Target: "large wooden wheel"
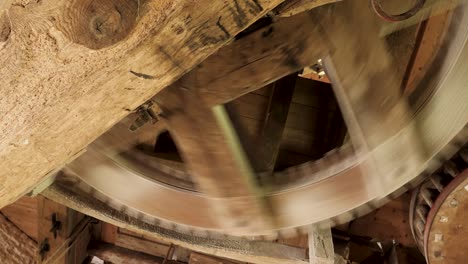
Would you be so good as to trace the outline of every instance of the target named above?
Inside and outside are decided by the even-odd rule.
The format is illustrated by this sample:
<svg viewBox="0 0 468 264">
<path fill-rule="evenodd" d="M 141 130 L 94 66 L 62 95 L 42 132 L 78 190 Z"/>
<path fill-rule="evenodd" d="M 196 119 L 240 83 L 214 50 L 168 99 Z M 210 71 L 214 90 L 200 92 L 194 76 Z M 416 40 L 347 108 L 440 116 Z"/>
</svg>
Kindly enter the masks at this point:
<svg viewBox="0 0 468 264">
<path fill-rule="evenodd" d="M 406 189 L 420 176 L 437 168 L 441 161 L 450 157 L 467 139 L 468 104 L 466 64 L 468 57 L 466 42 L 468 31 L 467 6 L 459 6 L 454 13 L 443 49 L 444 54 L 436 57 L 436 65 L 421 83 L 425 96 L 415 104 L 409 104 L 407 96 L 403 95 L 392 59 L 381 36 L 382 25 L 368 8 L 359 1 L 345 1 L 340 3 L 281 19 L 226 46 L 176 82 L 156 95 L 151 101 L 160 108 L 159 121 L 153 125 L 145 125 L 134 134 L 128 130 L 129 124 L 124 122 L 117 125 L 90 147 L 86 153 L 67 166 L 65 174 L 78 176 L 83 182 L 76 186 L 129 215 L 148 223 L 204 236 L 220 233 L 238 236 L 273 236 L 282 232 L 295 233 L 308 224 L 331 220 L 334 224 L 346 221 L 385 202 L 388 196 Z M 252 144 L 246 144 L 248 140 L 235 120 L 235 115 L 225 103 L 315 63 L 318 59 L 322 60 L 346 122 L 351 142 L 316 161 L 312 161 L 280 171 L 272 171 L 285 119 L 279 115 L 266 122 L 263 139 Z M 144 157 L 133 148 L 136 144 L 154 141 L 158 132 L 168 130 L 174 139 L 185 164 Z"/>
</svg>

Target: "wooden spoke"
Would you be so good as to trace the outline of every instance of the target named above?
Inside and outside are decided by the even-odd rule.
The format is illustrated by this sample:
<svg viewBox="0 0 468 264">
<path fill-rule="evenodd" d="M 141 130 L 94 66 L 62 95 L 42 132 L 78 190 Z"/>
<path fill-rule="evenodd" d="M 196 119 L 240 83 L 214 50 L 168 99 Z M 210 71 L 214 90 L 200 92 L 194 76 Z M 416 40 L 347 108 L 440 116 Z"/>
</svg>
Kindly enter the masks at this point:
<svg viewBox="0 0 468 264">
<path fill-rule="evenodd" d="M 230 121 L 222 105 L 217 106 L 213 108 L 200 103 L 200 99 L 196 93 L 178 86 L 176 84 L 163 91 L 159 98 L 164 98 L 159 102 L 163 110 L 163 116 L 167 121 L 170 131 L 174 138 L 191 174 L 199 188 L 205 195 L 213 197 L 213 207 L 217 218 L 228 232 L 235 233 L 237 229 L 251 228 L 252 231 L 271 228 L 270 214 L 263 199 L 262 194 L 256 185 L 253 172 Z"/>
<path fill-rule="evenodd" d="M 273 172 L 275 164 L 279 151 L 281 141 L 293 95 L 297 77 L 297 74 L 292 74 L 277 81 L 272 88 L 264 125 L 258 140 L 258 153 L 255 168 L 258 172 L 264 172 L 269 173 Z"/>
<path fill-rule="evenodd" d="M 387 50 L 384 40 L 379 35 L 380 28 L 372 11 L 363 7 L 358 1 L 346 1 L 337 5 L 336 13 L 331 23 L 323 22 L 328 27 L 327 35 L 331 42 L 338 48 L 324 60 L 327 73 L 331 81 L 338 101 L 347 124 L 350 137 L 358 152 L 365 153 L 373 153 L 375 164 L 369 164 L 374 170 L 370 171 L 384 178 L 388 175 L 396 177 L 420 165 L 421 151 L 415 127 L 408 126 L 411 116 L 407 106 L 406 99 L 401 95 L 400 80 L 396 76 L 391 57 Z M 397 134 L 402 135 L 398 142 L 391 142 L 391 138 Z"/>
<path fill-rule="evenodd" d="M 298 71 L 317 62 L 329 49 L 326 39 L 316 39 L 323 33 L 314 20 L 312 13 L 307 12 L 288 18 L 282 18 L 265 29 L 260 30 L 235 41 L 231 44 L 221 49 L 181 79 L 180 85 L 189 89 L 196 89 L 204 101 L 210 106 L 222 104 L 262 87 L 282 77 Z"/>
</svg>

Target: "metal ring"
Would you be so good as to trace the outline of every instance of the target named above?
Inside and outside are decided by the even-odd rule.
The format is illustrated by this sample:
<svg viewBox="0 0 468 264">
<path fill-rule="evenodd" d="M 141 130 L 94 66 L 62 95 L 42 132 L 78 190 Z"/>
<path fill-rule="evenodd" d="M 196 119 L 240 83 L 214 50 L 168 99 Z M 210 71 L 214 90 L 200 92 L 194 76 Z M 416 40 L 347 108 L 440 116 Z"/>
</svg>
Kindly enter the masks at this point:
<svg viewBox="0 0 468 264">
<path fill-rule="evenodd" d="M 422 9 L 426 1 L 427 0 L 418 0 L 416 4 L 409 10 L 403 13 L 397 15 L 393 15 L 386 13 L 383 9 L 381 5 L 381 0 L 371 0 L 371 4 L 373 9 L 378 16 L 383 19 L 390 22 L 396 22 L 405 20 L 413 16 Z"/>
</svg>

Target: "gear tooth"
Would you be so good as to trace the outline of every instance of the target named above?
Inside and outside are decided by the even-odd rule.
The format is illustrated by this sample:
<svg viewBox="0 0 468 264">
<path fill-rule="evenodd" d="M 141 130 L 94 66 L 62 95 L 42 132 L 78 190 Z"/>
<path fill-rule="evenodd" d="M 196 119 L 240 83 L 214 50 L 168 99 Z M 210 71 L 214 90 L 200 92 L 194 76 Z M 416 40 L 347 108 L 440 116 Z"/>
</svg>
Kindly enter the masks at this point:
<svg viewBox="0 0 468 264">
<path fill-rule="evenodd" d="M 453 177 L 456 177 L 460 172 L 457 167 L 455 163 L 452 161 L 448 161 L 444 164 L 443 169 L 444 167 L 444 172 L 449 175 Z"/>
<path fill-rule="evenodd" d="M 421 188 L 419 195 L 419 197 L 422 201 L 423 199 L 427 205 L 432 208 L 433 204 L 433 195 L 429 189 L 427 188 Z"/>
<path fill-rule="evenodd" d="M 437 174 L 434 174 L 429 177 L 429 178 L 432 183 L 436 188 L 439 192 L 443 192 L 442 191 L 444 187 L 442 184 L 442 180 L 441 176 Z"/>
<path fill-rule="evenodd" d="M 463 148 L 460 152 L 460 156 L 467 165 L 468 163 L 468 147 Z"/>
<path fill-rule="evenodd" d="M 424 237 L 424 230 L 425 226 L 423 222 L 419 218 L 417 221 L 416 219 L 415 225 L 416 231 L 417 233 L 420 238 Z"/>
<path fill-rule="evenodd" d="M 425 221 L 429 212 L 429 210 L 428 206 L 424 205 L 418 205 L 416 209 L 417 216 L 425 223 Z"/>
</svg>

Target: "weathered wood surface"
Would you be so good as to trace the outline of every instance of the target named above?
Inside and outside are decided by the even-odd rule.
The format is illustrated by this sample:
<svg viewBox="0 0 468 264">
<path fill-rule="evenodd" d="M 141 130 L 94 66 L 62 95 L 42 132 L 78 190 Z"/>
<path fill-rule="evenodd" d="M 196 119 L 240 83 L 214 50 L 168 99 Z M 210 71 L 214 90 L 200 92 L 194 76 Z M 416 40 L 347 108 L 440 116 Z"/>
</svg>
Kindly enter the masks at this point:
<svg viewBox="0 0 468 264">
<path fill-rule="evenodd" d="M 207 195 L 218 198 L 237 198 L 235 199 L 216 199 L 214 206 L 219 223 L 232 233 L 237 229 L 250 227 L 253 233 L 260 228 L 271 229 L 274 225 L 274 219 L 270 219 L 271 213 L 262 200 L 261 194 L 255 184 L 252 170 L 239 141 L 227 118 L 219 116 L 222 111 L 214 112 L 211 108 L 215 105 L 221 104 L 264 86 L 317 60 L 327 50 L 324 43 L 316 42 L 313 36 L 319 29 L 313 22 L 312 13 L 305 13 L 296 17 L 285 19 L 229 45 L 210 57 L 188 74 L 154 98 L 163 110 L 162 118 L 166 121 L 171 132 L 200 189 Z M 290 28 L 299 28 L 292 32 Z"/>
<path fill-rule="evenodd" d="M 309 228 L 308 238 L 309 240 L 309 254 L 310 264 L 335 264 L 335 256 L 332 238 L 331 229 L 330 227 L 326 227 L 317 225 L 311 225 Z"/>
<path fill-rule="evenodd" d="M 256 171 L 260 172 L 271 173 L 273 172 L 277 158 L 278 158 L 281 142 L 286 125 L 286 123 L 296 84 L 297 74 L 292 74 L 294 75 L 287 76 L 279 80 L 273 85 L 261 133 L 257 139 L 256 153 L 257 159 L 253 165 Z"/>
<path fill-rule="evenodd" d="M 209 256 L 193 252 L 190 256 L 190 260 L 189 260 L 188 264 L 242 264 L 241 262 L 226 260 L 227 259 L 222 259 Z"/>
<path fill-rule="evenodd" d="M 30 238 L 12 223 L 1 214 L 0 215 L 0 259 L 1 263 L 8 264 L 37 264 L 37 244 Z"/>
<path fill-rule="evenodd" d="M 89 224 L 90 219 L 79 213 L 63 205 L 50 200 L 39 195 L 37 199 L 38 205 L 38 218 L 30 221 L 38 221 L 38 244 L 40 245 L 46 241 L 50 249 L 40 256 L 39 263 L 50 264 L 78 264 L 83 262 L 87 255 L 85 250 L 90 239 Z M 53 215 L 55 214 L 56 221 L 60 221 L 60 226 L 55 235 L 52 231 Z"/>
<path fill-rule="evenodd" d="M 409 125 L 412 117 L 408 107 L 406 98 L 401 95 L 401 78 L 397 78 L 394 62 L 384 40 L 379 34 L 381 27 L 380 23 L 375 23 L 375 14 L 369 9 L 363 9 L 354 1 L 345 1 L 337 4 L 335 9 L 328 16 L 320 20 L 321 24 L 330 28 L 327 35 L 333 45 L 339 47 L 324 60 L 325 69 L 330 80 L 344 117 L 352 143 L 358 153 L 369 153 L 373 156 L 365 165 L 365 173 L 379 175 L 373 178 L 375 182 L 365 184 L 370 188 L 387 188 L 386 184 L 394 178 L 409 174 L 420 166 L 422 161 L 422 148 L 415 127 Z M 396 135 L 400 136 L 397 142 L 390 143 L 392 138 Z M 353 30 L 359 25 L 366 25 L 365 29 Z M 348 43 L 344 47 L 341 43 Z"/>
<path fill-rule="evenodd" d="M 153 256 L 143 253 L 120 247 L 105 243 L 99 242 L 101 243 L 92 243 L 89 248 L 88 252 L 91 256 L 95 256 L 107 262 L 115 264 L 159 264 L 163 263 L 163 259 L 158 257 Z"/>
<path fill-rule="evenodd" d="M 285 76 L 293 73 L 313 64 L 330 50 L 326 39 L 316 37 L 324 34 L 323 29 L 317 25 L 317 21 L 313 18 L 318 15 L 313 12 L 305 12 L 293 17 L 280 19 L 264 29 L 259 30 L 222 48 L 179 80 L 179 85 L 190 90 L 196 90 L 207 105 L 211 106 L 228 102 L 243 95 L 265 86 Z"/>
<path fill-rule="evenodd" d="M 38 203 L 36 196 L 35 198 L 25 196 L 18 200 L 14 203 L 1 209 L 1 213 L 7 217 L 10 221 L 35 241 L 37 242 L 38 238 L 38 223 L 36 220 L 38 217 L 37 205 Z"/>
<path fill-rule="evenodd" d="M 201 99 L 195 92 L 184 90 L 180 87 L 171 86 L 164 93 L 164 99 L 161 103 L 161 107 L 167 109 L 165 115 L 169 129 L 178 145 L 183 157 L 200 189 L 204 194 L 216 198 L 210 206 L 214 208 L 213 217 L 227 232 L 235 233 L 237 229 L 250 228 L 252 233 L 259 229 L 271 229 L 273 225 L 270 215 L 271 215 L 264 203 L 262 195 L 255 183 L 253 171 L 242 147 L 223 106 L 213 108 L 200 104 Z"/>
<path fill-rule="evenodd" d="M 65 164 L 68 159 L 142 103 L 196 65 L 231 39 L 236 34 L 280 3 L 280 0 L 184 1 L 127 1 L 109 0 L 105 1 L 75 0 L 71 1 L 27 1 L 21 4 L 2 2 L 0 13 L 0 66 L 0 78 L 2 82 L 2 96 L 0 100 L 0 169 L 0 208 L 10 203 L 26 192 L 47 173 Z"/>
</svg>

